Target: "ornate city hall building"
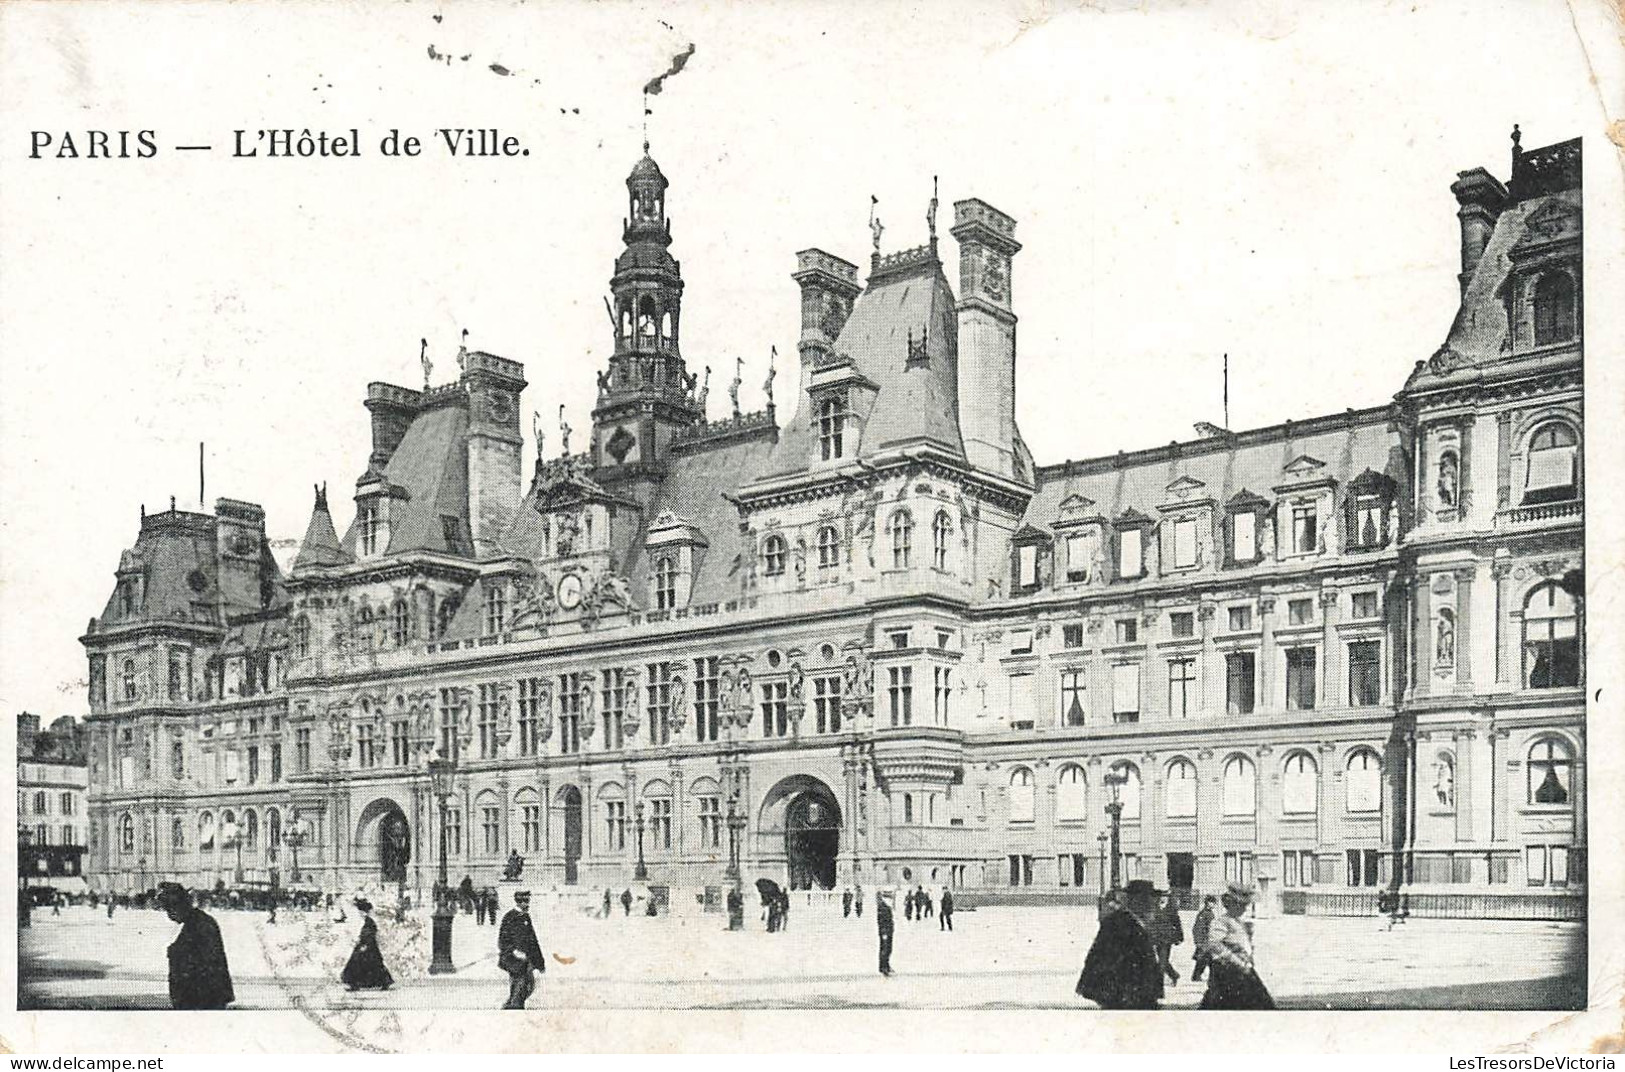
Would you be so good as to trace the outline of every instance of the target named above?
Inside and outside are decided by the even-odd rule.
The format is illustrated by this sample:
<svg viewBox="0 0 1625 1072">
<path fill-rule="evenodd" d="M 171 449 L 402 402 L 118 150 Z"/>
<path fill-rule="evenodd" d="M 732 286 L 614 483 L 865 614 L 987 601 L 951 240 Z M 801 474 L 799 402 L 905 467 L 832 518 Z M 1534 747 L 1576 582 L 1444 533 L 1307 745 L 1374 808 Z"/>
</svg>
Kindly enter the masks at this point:
<svg viewBox="0 0 1625 1072">
<path fill-rule="evenodd" d="M 793 417 L 739 410 L 709 421 L 704 383 L 682 347 L 685 280 L 671 250 L 666 176 L 647 154 L 634 165 L 612 286 L 613 354 L 601 369 L 590 429 L 533 425 L 540 461 L 521 472 L 523 365 L 465 348 L 453 382 L 367 386 L 372 443 L 341 535 L 322 484 L 297 559 L 285 574 L 269 552 L 260 508 L 223 498 L 212 513 L 146 513 L 106 605 L 81 638 L 90 658 L 91 875 L 105 889 L 156 883 L 398 884 L 427 893 L 444 837 L 452 881 L 496 882 L 514 851 L 531 885 L 626 886 L 642 861 L 652 885 L 692 888 L 722 884 L 735 837 L 743 874 L 806 887 L 914 881 L 1013 898 L 1097 892 L 1113 868 L 1183 891 L 1251 881 L 1289 911 L 1369 911 L 1382 888 L 1480 913 L 1574 913 L 1586 878 L 1580 141 L 1525 151 L 1514 137 L 1509 182 L 1479 167 L 1458 175 L 1461 307 L 1394 396 L 1370 407 L 1240 432 L 1205 424 L 1191 441 L 1056 465 L 1034 460 L 1016 424 L 1017 221 L 978 198 L 952 205 L 957 279 L 944 274 L 932 200 L 925 245 L 870 256 L 868 270 L 817 248 L 796 254 L 800 358 Z M 434 757 L 456 761 L 444 809 L 427 769 Z"/>
</svg>

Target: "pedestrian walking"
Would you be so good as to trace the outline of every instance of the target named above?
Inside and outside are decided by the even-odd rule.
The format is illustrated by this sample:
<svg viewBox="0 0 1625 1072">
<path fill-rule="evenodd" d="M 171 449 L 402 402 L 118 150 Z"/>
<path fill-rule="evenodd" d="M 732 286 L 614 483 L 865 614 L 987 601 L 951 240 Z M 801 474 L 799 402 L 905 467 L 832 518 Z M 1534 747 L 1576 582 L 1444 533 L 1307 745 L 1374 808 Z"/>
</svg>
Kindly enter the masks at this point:
<svg viewBox="0 0 1625 1072">
<path fill-rule="evenodd" d="M 785 890 L 780 892 L 779 915 L 779 931 L 783 931 L 787 928 L 787 924 L 790 907 L 789 891 Z"/>
<path fill-rule="evenodd" d="M 487 894 L 488 898 L 487 921 L 490 925 L 497 926 L 500 909 L 500 896 L 495 888 L 487 888 Z"/>
<path fill-rule="evenodd" d="M 1245 1010 L 1274 1009 L 1275 1004 L 1271 995 L 1257 974 L 1253 956 L 1253 935 L 1243 918 L 1252 902 L 1252 889 L 1239 883 L 1231 883 L 1220 899 L 1225 912 L 1214 916 L 1206 941 L 1207 961 L 1211 969 L 1207 990 L 1201 1003 L 1202 1009 Z"/>
<path fill-rule="evenodd" d="M 458 890 L 459 901 L 464 914 L 472 914 L 474 906 L 474 889 L 471 877 L 465 874 L 459 885 Z"/>
<path fill-rule="evenodd" d="M 1193 955 L 1193 968 L 1191 977 L 1193 981 L 1201 981 L 1204 972 L 1208 966 L 1207 954 L 1205 949 L 1214 916 L 1214 907 L 1218 899 L 1212 895 L 1207 895 L 1201 908 L 1193 920 L 1191 935 L 1194 948 Z"/>
<path fill-rule="evenodd" d="M 629 917 L 631 906 L 633 902 L 633 895 L 629 888 L 623 891 L 620 900 L 626 917 Z"/>
<path fill-rule="evenodd" d="M 487 902 L 484 890 L 480 890 L 475 896 L 475 907 L 476 925 L 482 925 L 486 922 L 487 906 Z"/>
<path fill-rule="evenodd" d="M 611 890 L 606 888 L 604 893 L 601 918 L 608 918 L 612 912 L 612 903 L 613 895 Z"/>
<path fill-rule="evenodd" d="M 545 960 L 529 912 L 531 895 L 529 890 L 519 890 L 514 893 L 515 907 L 507 912 L 501 923 L 498 938 L 498 966 L 508 973 L 510 980 L 510 993 L 502 1009 L 523 1009 L 536 986 L 534 973 L 545 972 Z"/>
<path fill-rule="evenodd" d="M 904 912 L 906 921 L 913 919 L 914 913 L 914 892 L 910 890 L 905 892 L 904 897 Z"/>
<path fill-rule="evenodd" d="M 377 926 L 372 916 L 373 905 L 368 899 L 361 897 L 354 900 L 353 905 L 363 916 L 360 932 L 349 959 L 341 975 L 341 980 L 348 990 L 368 989 L 387 990 L 393 985 L 393 978 L 385 966 L 377 940 Z"/>
<path fill-rule="evenodd" d="M 879 946 L 879 973 L 888 977 L 892 975 L 891 958 L 894 933 L 894 917 L 889 892 L 879 891 L 876 896 L 876 909 L 875 913 Z"/>
<path fill-rule="evenodd" d="M 168 988 L 172 1008 L 179 1010 L 206 1010 L 223 1009 L 236 1000 L 219 926 L 212 917 L 195 905 L 191 893 L 179 884 L 163 881 L 157 890 L 157 902 L 172 921 L 181 924 L 181 929 L 168 949 Z"/>
<path fill-rule="evenodd" d="M 1171 948 L 1175 945 L 1182 944 L 1185 936 L 1174 895 L 1170 894 L 1156 911 L 1151 923 L 1150 929 L 1161 970 L 1173 986 L 1178 984 L 1179 974 L 1170 961 Z"/>
<path fill-rule="evenodd" d="M 273 925 L 277 923 L 277 914 L 278 904 L 276 899 L 273 896 L 270 901 L 267 923 Z"/>
<path fill-rule="evenodd" d="M 853 892 L 850 886 L 843 890 L 842 898 L 843 918 L 850 918 L 853 906 Z"/>
<path fill-rule="evenodd" d="M 923 909 L 923 916 L 927 918 L 934 916 L 935 907 L 933 899 L 928 890 L 924 892 L 923 887 L 919 891 L 918 897 L 919 903 Z"/>
<path fill-rule="evenodd" d="M 107 917 L 110 921 L 113 918 L 115 906 L 115 900 L 114 896 L 110 894 L 107 899 L 106 910 Z"/>
<path fill-rule="evenodd" d="M 1125 910 L 1109 912 L 1103 916 L 1076 987 L 1077 994 L 1107 1009 L 1155 1009 L 1163 996 L 1163 975 L 1148 927 L 1157 907 L 1158 890 L 1147 880 L 1134 879 L 1124 889 Z"/>
<path fill-rule="evenodd" d="M 953 931 L 952 919 L 954 910 L 954 899 L 948 887 L 944 887 L 940 900 L 939 931 L 945 930 L 951 932 Z"/>
<path fill-rule="evenodd" d="M 855 889 L 854 898 L 854 907 L 857 917 L 861 919 L 864 908 L 864 893 L 861 885 L 857 885 Z"/>
</svg>

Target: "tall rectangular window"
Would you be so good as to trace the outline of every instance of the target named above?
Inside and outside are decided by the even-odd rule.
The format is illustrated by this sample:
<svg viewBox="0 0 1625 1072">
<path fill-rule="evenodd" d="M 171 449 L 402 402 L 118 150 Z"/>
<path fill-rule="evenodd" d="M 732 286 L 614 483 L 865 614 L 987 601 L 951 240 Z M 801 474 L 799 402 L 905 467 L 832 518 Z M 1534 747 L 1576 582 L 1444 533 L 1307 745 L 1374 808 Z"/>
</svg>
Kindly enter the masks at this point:
<svg viewBox="0 0 1625 1072">
<path fill-rule="evenodd" d="M 1315 504 L 1302 504 L 1293 506 L 1292 515 L 1293 551 L 1302 554 L 1312 553 L 1318 549 L 1318 533 L 1317 510 Z"/>
<path fill-rule="evenodd" d="M 1315 648 L 1295 648 L 1287 650 L 1286 703 L 1288 710 L 1310 710 L 1316 707 L 1316 674 L 1317 654 Z"/>
<path fill-rule="evenodd" d="M 361 555 L 374 555 L 378 550 L 379 519 L 377 505 L 368 503 L 359 507 L 357 515 L 358 539 Z"/>
<path fill-rule="evenodd" d="M 601 705 L 603 732 L 603 749 L 608 750 L 618 750 L 624 747 L 623 720 L 625 701 L 624 671 L 617 667 L 601 671 Z"/>
<path fill-rule="evenodd" d="M 301 774 L 310 772 L 311 762 L 311 730 L 307 728 L 298 728 L 295 732 L 296 754 L 296 770 Z"/>
<path fill-rule="evenodd" d="M 500 853 L 500 809 L 495 806 L 486 806 L 481 809 L 481 821 L 484 846 L 484 852 L 488 855 L 494 855 Z"/>
<path fill-rule="evenodd" d="M 1357 498 L 1353 514 L 1354 530 L 1350 535 L 1352 544 L 1360 548 L 1371 549 L 1383 546 L 1386 541 L 1386 505 L 1380 497 L 1369 495 L 1362 495 Z"/>
<path fill-rule="evenodd" d="M 1258 558 L 1258 549 L 1256 532 L 1257 514 L 1251 511 L 1235 513 L 1232 517 L 1232 559 L 1238 563 L 1250 563 Z"/>
<path fill-rule="evenodd" d="M 1068 726 L 1085 726 L 1087 691 L 1085 671 L 1077 669 L 1068 669 L 1060 671 L 1062 723 Z"/>
<path fill-rule="evenodd" d="M 657 746 L 670 743 L 671 664 L 663 662 L 647 663 L 646 710 L 649 744 Z"/>
<path fill-rule="evenodd" d="M 1380 702 L 1381 687 L 1380 672 L 1380 641 L 1360 641 L 1348 644 L 1349 674 L 1349 702 L 1351 706 L 1373 706 Z"/>
<path fill-rule="evenodd" d="M 359 766 L 363 769 L 372 769 L 375 765 L 375 750 L 374 727 L 370 722 L 357 723 L 356 729 L 357 737 L 357 750 Z M 257 757 L 250 748 L 250 769 L 252 773 L 257 765 Z"/>
<path fill-rule="evenodd" d="M 1034 677 L 1031 673 L 1020 673 L 1009 676 L 1009 715 L 1011 727 L 1015 729 L 1032 729 L 1035 724 L 1035 708 L 1033 687 Z"/>
<path fill-rule="evenodd" d="M 1196 675 L 1194 658 L 1169 660 L 1168 667 L 1169 711 L 1171 718 L 1184 719 L 1191 716 L 1195 695 Z"/>
<path fill-rule="evenodd" d="M 282 745 L 274 742 L 270 747 L 270 758 L 271 768 L 270 779 L 274 784 L 282 781 Z"/>
<path fill-rule="evenodd" d="M 762 736 L 766 738 L 785 737 L 789 735 L 788 709 L 787 705 L 788 689 L 787 682 L 767 682 L 761 686 Z"/>
<path fill-rule="evenodd" d="M 650 820 L 650 831 L 652 844 L 655 849 L 670 850 L 672 842 L 672 800 L 668 797 L 660 797 L 649 800 L 651 813 Z"/>
<path fill-rule="evenodd" d="M 247 748 L 248 784 L 258 784 L 260 772 L 260 752 L 258 746 L 252 745 Z"/>
<path fill-rule="evenodd" d="M 1071 623 L 1063 625 L 1062 631 L 1063 635 L 1063 647 L 1067 649 L 1078 649 L 1083 647 L 1084 641 L 1084 626 L 1080 623 Z"/>
<path fill-rule="evenodd" d="M 488 636 L 502 633 L 506 627 L 506 584 L 500 579 L 493 578 L 488 580 L 484 587 L 483 620 L 484 634 Z"/>
<path fill-rule="evenodd" d="M 1140 577 L 1143 572 L 1143 563 L 1142 530 L 1138 528 L 1122 529 L 1118 534 L 1118 573 L 1120 578 L 1129 579 Z"/>
<path fill-rule="evenodd" d="M 699 657 L 694 660 L 694 715 L 696 738 L 701 743 L 716 742 L 719 730 L 719 660 L 715 657 Z"/>
<path fill-rule="evenodd" d="M 559 721 L 559 754 L 578 754 L 581 749 L 581 675 L 577 673 L 560 674 L 558 697 Z"/>
<path fill-rule="evenodd" d="M 1251 652 L 1234 652 L 1226 655 L 1227 686 L 1227 710 L 1230 715 L 1251 714 L 1255 708 L 1255 654 Z"/>
<path fill-rule="evenodd" d="M 721 843 L 720 833 L 722 825 L 722 819 L 719 796 L 705 795 L 698 798 L 698 812 L 701 848 L 719 848 Z"/>
<path fill-rule="evenodd" d="M 1093 552 L 1089 536 L 1083 533 L 1073 533 L 1066 536 L 1065 547 L 1067 559 L 1067 580 L 1073 582 L 1083 582 L 1088 580 Z"/>
<path fill-rule="evenodd" d="M 498 686 L 494 684 L 480 684 L 478 688 L 478 722 L 479 754 L 481 758 L 495 758 L 498 752 L 497 734 L 498 712 Z"/>
<path fill-rule="evenodd" d="M 842 398 L 833 395 L 818 402 L 818 430 L 821 460 L 827 461 L 840 459 L 843 455 L 843 447 L 845 412 L 844 402 Z"/>
<path fill-rule="evenodd" d="M 889 667 L 889 686 L 888 690 L 890 722 L 893 727 L 910 725 L 912 721 L 912 667 Z"/>
<path fill-rule="evenodd" d="M 951 667 L 933 667 L 933 723 L 942 727 L 948 725 L 950 714 L 951 688 Z"/>
<path fill-rule="evenodd" d="M 1197 552 L 1197 521 L 1193 518 L 1182 518 L 1174 522 L 1173 533 L 1174 564 L 1176 568 L 1190 568 L 1196 566 Z"/>
<path fill-rule="evenodd" d="M 518 723 L 519 751 L 522 756 L 534 756 L 540 754 L 542 710 L 545 692 L 545 681 L 540 678 L 525 678 L 518 681 Z"/>
<path fill-rule="evenodd" d="M 527 853 L 541 851 L 541 833 L 540 806 L 533 804 L 521 805 L 521 826 L 523 850 Z"/>
<path fill-rule="evenodd" d="M 411 726 L 410 720 L 394 720 L 390 725 L 391 760 L 393 766 L 402 767 L 409 765 L 411 761 L 411 746 L 410 742 Z M 278 765 L 280 757 L 273 745 L 273 766 Z M 273 781 L 278 777 L 273 771 Z"/>
<path fill-rule="evenodd" d="M 626 844 L 626 805 L 625 800 L 605 801 L 606 848 L 612 851 L 624 851 Z"/>
<path fill-rule="evenodd" d="M 1113 712 L 1114 722 L 1123 723 L 1137 722 L 1140 706 L 1140 667 L 1138 663 L 1115 664 L 1112 669 L 1113 693 Z"/>
<path fill-rule="evenodd" d="M 1031 544 L 1024 544 L 1018 548 L 1019 573 L 1018 582 L 1020 587 L 1027 588 L 1036 586 L 1038 582 L 1037 560 L 1038 548 Z"/>
<path fill-rule="evenodd" d="M 825 675 L 813 679 L 815 723 L 818 734 L 840 732 L 842 722 L 841 691 L 843 681 L 839 675 Z"/>
<path fill-rule="evenodd" d="M 448 855 L 460 855 L 463 851 L 463 825 L 461 808 L 451 807 L 445 813 L 446 838 L 448 843 Z"/>
<path fill-rule="evenodd" d="M 458 721 L 461 710 L 461 699 L 456 689 L 442 688 L 439 692 L 439 746 L 441 757 L 455 759 L 459 758 L 460 748 Z"/>
</svg>

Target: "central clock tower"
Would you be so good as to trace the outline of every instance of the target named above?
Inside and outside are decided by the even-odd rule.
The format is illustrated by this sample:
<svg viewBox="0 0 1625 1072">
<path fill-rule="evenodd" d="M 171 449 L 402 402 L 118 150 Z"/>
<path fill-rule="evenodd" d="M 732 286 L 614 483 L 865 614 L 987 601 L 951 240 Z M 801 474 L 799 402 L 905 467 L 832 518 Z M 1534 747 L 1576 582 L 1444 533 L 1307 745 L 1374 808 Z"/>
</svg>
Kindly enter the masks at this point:
<svg viewBox="0 0 1625 1072">
<path fill-rule="evenodd" d="M 679 263 L 670 255 L 671 231 L 665 200 L 669 182 L 646 150 L 627 178 L 628 214 L 623 223 L 624 249 L 615 262 L 612 287 L 613 347 L 608 369 L 599 372 L 590 459 L 598 479 L 607 483 L 635 482 L 640 475 L 659 479 L 666 448 L 674 434 L 704 418 L 696 395 L 697 379 L 689 375 L 680 351 L 682 280 Z"/>
</svg>

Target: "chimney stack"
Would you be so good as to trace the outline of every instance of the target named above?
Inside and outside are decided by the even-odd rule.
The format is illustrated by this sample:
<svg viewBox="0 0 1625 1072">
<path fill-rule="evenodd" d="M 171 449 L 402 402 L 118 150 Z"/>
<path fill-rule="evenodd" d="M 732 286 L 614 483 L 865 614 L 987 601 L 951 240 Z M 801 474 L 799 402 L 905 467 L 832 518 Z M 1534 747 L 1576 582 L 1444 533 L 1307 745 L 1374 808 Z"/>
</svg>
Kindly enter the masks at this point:
<svg viewBox="0 0 1625 1072">
<path fill-rule="evenodd" d="M 1482 167 L 1458 173 L 1458 180 L 1450 187 L 1460 206 L 1458 213 L 1461 237 L 1461 272 L 1458 278 L 1461 291 L 1464 295 L 1494 229 L 1497 219 L 1507 202 L 1507 189 Z"/>
<path fill-rule="evenodd" d="M 801 289 L 801 328 L 798 346 L 800 357 L 800 375 L 803 398 L 810 387 L 812 371 L 825 359 L 834 354 L 834 345 L 849 315 L 860 288 L 857 279 L 857 266 L 822 250 L 811 248 L 797 253 L 797 269 L 792 276 Z"/>
<path fill-rule="evenodd" d="M 955 202 L 953 235 L 960 247 L 960 296 L 957 305 L 959 419 L 968 461 L 975 466 L 1011 479 L 1016 477 L 1014 401 L 1015 397 L 1015 333 L 1017 318 L 1011 307 L 1011 259 L 1023 247 L 1014 238 L 1015 220 L 985 202 L 975 198 Z"/>
</svg>

